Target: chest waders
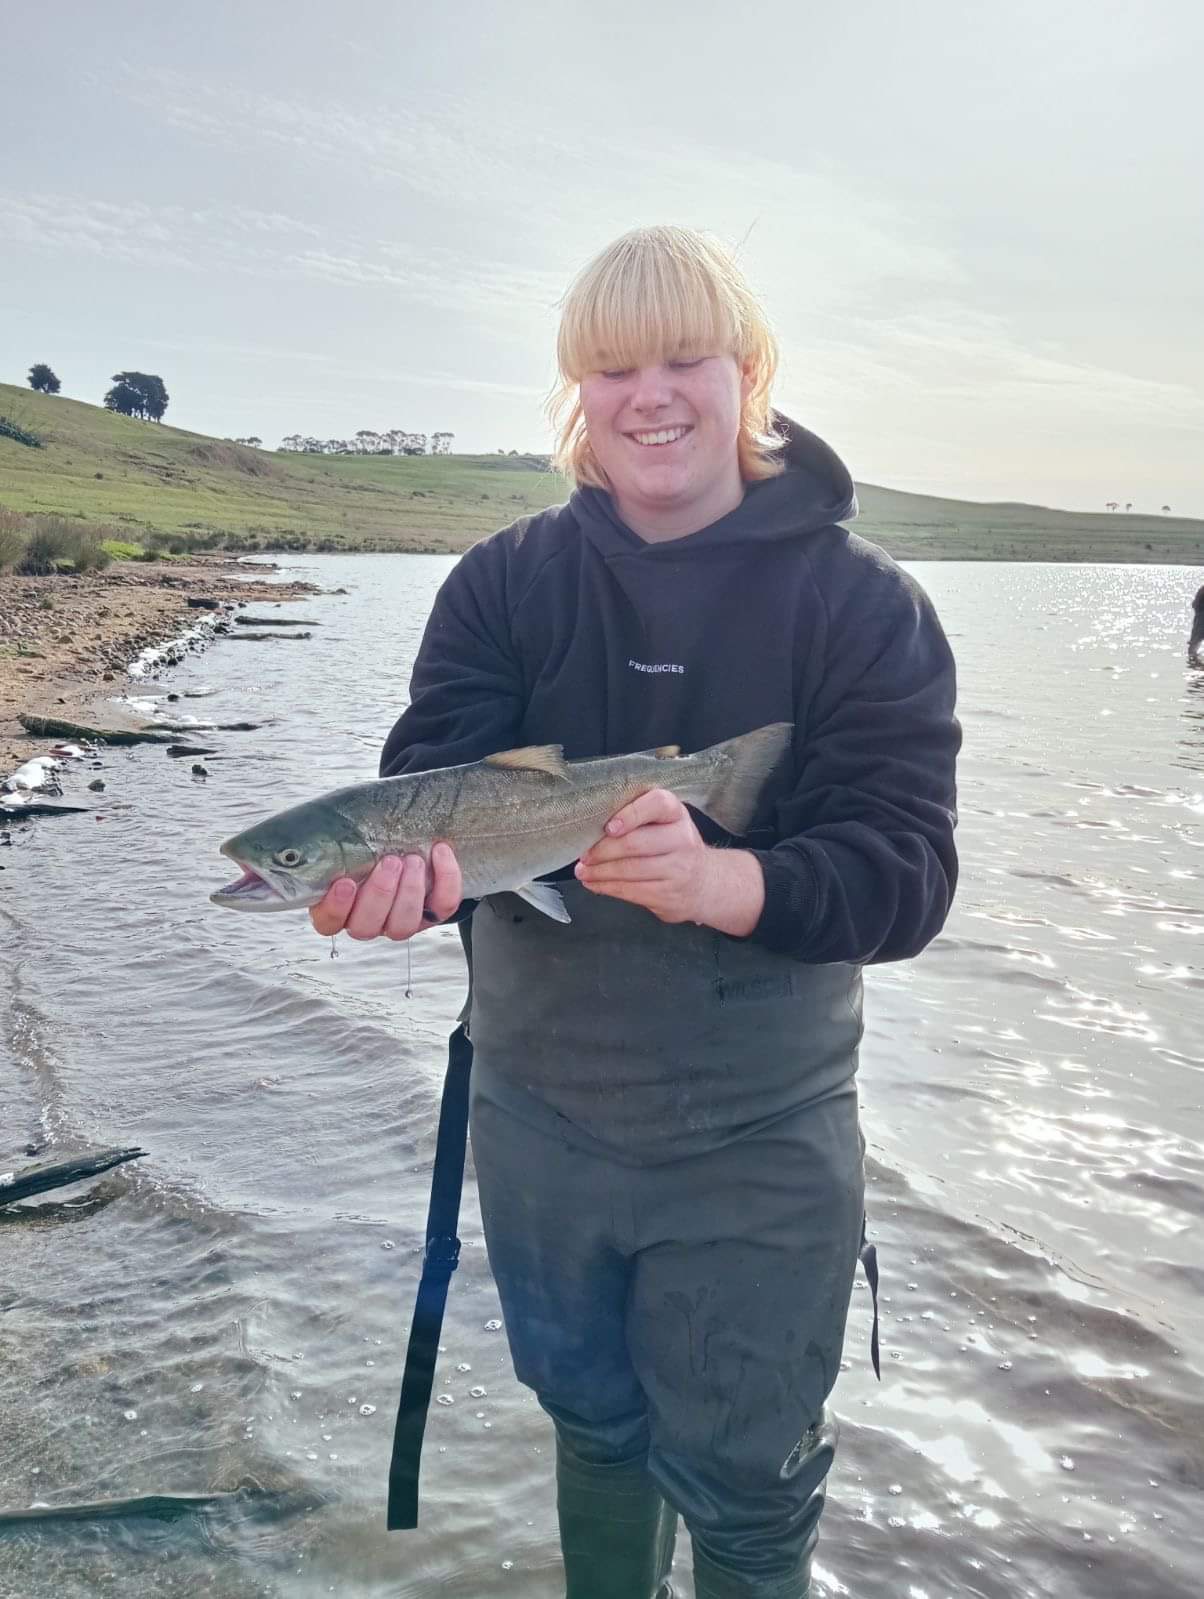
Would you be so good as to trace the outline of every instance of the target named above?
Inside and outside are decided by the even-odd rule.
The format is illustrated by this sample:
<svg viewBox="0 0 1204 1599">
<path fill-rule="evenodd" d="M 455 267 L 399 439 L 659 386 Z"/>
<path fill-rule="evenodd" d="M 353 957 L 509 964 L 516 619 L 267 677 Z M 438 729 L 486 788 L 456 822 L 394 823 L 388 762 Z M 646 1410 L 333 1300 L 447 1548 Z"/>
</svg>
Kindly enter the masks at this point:
<svg viewBox="0 0 1204 1599">
<path fill-rule="evenodd" d="M 666 1575 L 678 1511 L 693 1535 L 698 1593 L 710 1599 L 798 1599 L 803 1593 L 836 1434 L 823 1405 L 837 1374 L 853 1268 L 859 1251 L 876 1290 L 873 1248 L 865 1243 L 860 1137 L 853 1080 L 860 1029 L 860 974 L 850 966 L 809 967 L 700 927 L 667 927 L 645 913 L 565 884 L 572 924 L 552 924 L 507 895 L 478 906 L 467 943 L 472 1043 L 462 1021 L 451 1039 L 423 1266 L 394 1441 L 388 1527 L 416 1525 L 418 1462 L 447 1286 L 458 1253 L 457 1224 L 471 1068 L 474 1151 L 491 1267 L 500 1292 L 516 1374 L 535 1391 L 556 1425 L 559 1506 L 569 1599 L 652 1599 Z"/>
</svg>

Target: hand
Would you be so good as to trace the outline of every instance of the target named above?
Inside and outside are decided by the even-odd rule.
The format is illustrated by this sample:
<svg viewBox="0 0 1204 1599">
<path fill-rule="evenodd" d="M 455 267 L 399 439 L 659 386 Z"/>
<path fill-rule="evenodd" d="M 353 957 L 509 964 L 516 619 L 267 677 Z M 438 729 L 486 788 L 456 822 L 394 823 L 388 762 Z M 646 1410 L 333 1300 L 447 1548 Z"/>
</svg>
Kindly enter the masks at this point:
<svg viewBox="0 0 1204 1599">
<path fill-rule="evenodd" d="M 604 839 L 585 853 L 576 867 L 577 878 L 587 889 L 639 905 L 669 924 L 691 921 L 744 937 L 757 925 L 764 903 L 764 878 L 755 856 L 746 851 L 713 849 L 705 844 L 683 802 L 665 789 L 652 789 L 628 804 L 608 822 Z"/>
<path fill-rule="evenodd" d="M 382 936 L 400 942 L 454 914 L 462 898 L 462 873 L 451 846 L 439 842 L 432 848 L 429 882 L 426 862 L 420 855 L 384 856 L 358 886 L 351 877 L 336 878 L 321 901 L 310 908 L 311 923 L 319 934 L 331 937 L 344 929 L 353 940 L 368 940 Z"/>
</svg>

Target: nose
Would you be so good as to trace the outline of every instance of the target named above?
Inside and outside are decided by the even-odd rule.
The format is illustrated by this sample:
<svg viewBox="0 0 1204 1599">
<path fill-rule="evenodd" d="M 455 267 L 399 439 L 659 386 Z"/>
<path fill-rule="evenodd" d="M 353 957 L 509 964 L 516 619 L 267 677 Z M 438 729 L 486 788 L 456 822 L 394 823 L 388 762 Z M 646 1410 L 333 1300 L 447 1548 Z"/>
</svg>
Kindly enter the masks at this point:
<svg viewBox="0 0 1204 1599">
<path fill-rule="evenodd" d="M 633 409 L 643 412 L 654 412 L 670 404 L 672 396 L 668 370 L 662 365 L 639 368 L 635 375 L 629 402 Z"/>
</svg>

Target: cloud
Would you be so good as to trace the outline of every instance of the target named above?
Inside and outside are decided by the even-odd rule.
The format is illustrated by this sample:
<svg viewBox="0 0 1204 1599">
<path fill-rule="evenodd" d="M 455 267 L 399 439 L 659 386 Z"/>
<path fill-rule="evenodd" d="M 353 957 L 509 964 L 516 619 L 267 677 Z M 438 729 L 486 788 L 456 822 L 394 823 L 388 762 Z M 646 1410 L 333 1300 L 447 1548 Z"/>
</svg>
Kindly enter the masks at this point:
<svg viewBox="0 0 1204 1599">
<path fill-rule="evenodd" d="M 0 232 L 12 243 L 65 255 L 75 251 L 123 262 L 211 274 L 221 270 L 260 277 L 302 280 L 359 289 L 389 288 L 412 302 L 473 315 L 516 333 L 527 318 L 529 330 L 546 322 L 562 284 L 555 275 L 451 250 L 361 238 L 277 213 L 259 212 L 240 207 L 195 209 L 175 205 L 155 206 L 135 201 L 119 203 L 52 194 L 0 195 Z"/>
<path fill-rule="evenodd" d="M 1025 344 L 1002 317 L 952 305 L 944 310 L 873 319 L 846 319 L 844 339 L 829 349 L 815 351 L 832 370 L 857 371 L 867 386 L 922 389 L 929 403 L 941 400 L 987 402 L 993 413 L 1052 419 L 1060 414 L 1081 423 L 1108 419 L 1167 428 L 1199 428 L 1204 425 L 1204 394 L 1184 384 L 1146 379 L 1119 369 L 1068 358 L 1055 348 Z"/>
<path fill-rule="evenodd" d="M 601 127 L 582 124 L 573 137 L 551 132 L 538 107 L 500 96 L 492 102 L 440 93 L 419 106 L 352 108 L 334 100 L 315 102 L 213 85 L 179 72 L 159 70 L 131 76 L 131 96 L 170 126 L 242 154 L 280 152 L 309 166 L 336 166 L 351 183 L 399 185 L 474 219 L 503 217 L 509 235 L 517 213 L 524 218 L 512 252 L 549 265 L 553 299 L 586 255 L 629 226 L 674 218 L 710 228 L 734 245 L 754 225 L 750 255 L 763 263 L 787 262 L 789 274 L 769 273 L 780 281 L 784 305 L 803 292 L 810 303 L 841 304 L 873 284 L 902 282 L 947 288 L 968 278 L 959 259 L 924 235 L 917 221 L 840 170 L 803 165 L 770 155 L 742 161 L 704 143 L 658 133 L 650 156 L 647 137 L 618 134 L 613 118 Z"/>
</svg>

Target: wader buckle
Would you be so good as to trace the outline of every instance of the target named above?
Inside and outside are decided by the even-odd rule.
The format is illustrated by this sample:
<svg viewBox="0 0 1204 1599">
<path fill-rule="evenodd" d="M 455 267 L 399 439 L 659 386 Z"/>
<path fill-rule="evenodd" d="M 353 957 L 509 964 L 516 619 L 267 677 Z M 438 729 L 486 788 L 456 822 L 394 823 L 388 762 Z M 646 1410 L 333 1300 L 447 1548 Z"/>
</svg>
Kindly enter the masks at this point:
<svg viewBox="0 0 1204 1599">
<path fill-rule="evenodd" d="M 448 1279 L 457 1268 L 461 1249 L 461 1242 L 457 1237 L 446 1235 L 437 1235 L 427 1240 L 424 1253 L 424 1269 L 425 1273 L 445 1275 Z"/>
</svg>

